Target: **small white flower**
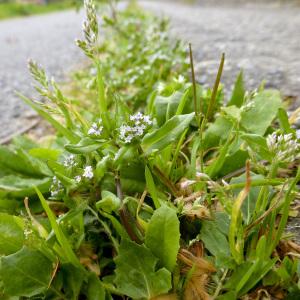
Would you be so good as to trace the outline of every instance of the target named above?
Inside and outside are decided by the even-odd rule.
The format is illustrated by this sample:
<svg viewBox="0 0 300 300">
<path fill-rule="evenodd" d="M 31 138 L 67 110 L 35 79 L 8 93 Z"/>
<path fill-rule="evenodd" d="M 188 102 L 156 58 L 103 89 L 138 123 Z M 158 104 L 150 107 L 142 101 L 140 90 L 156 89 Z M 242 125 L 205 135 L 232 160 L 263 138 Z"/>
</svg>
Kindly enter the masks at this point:
<svg viewBox="0 0 300 300">
<path fill-rule="evenodd" d="M 125 124 L 124 124 L 119 128 L 120 133 L 119 135 L 121 140 L 126 143 L 130 143 L 136 137 L 141 137 L 145 132 L 148 126 L 152 124 L 152 122 L 149 115 L 144 115 L 140 112 L 139 112 L 134 115 L 129 116 L 130 121 L 129 124 L 131 125 Z"/>
<path fill-rule="evenodd" d="M 30 238 L 29 237 L 33 232 L 33 230 L 29 228 L 25 228 L 24 231 L 25 240 L 26 239 Z"/>
<path fill-rule="evenodd" d="M 73 167 L 77 165 L 77 163 L 75 161 L 75 156 L 72 154 L 68 156 L 64 161 L 64 163 L 63 163 L 65 167 Z"/>
<path fill-rule="evenodd" d="M 83 178 L 79 175 L 76 175 L 78 176 L 74 176 L 76 177 L 74 178 L 77 183 L 80 183 L 82 179 Z"/>
<path fill-rule="evenodd" d="M 157 90 L 159 94 L 160 93 L 165 89 L 165 84 L 161 82 L 159 82 L 157 86 Z"/>
<path fill-rule="evenodd" d="M 98 120 L 96 120 L 98 121 L 93 123 L 88 131 L 88 135 L 99 136 L 101 135 L 103 130 L 102 121 L 101 119 Z"/>
<path fill-rule="evenodd" d="M 60 179 L 59 181 L 55 175 L 52 179 L 52 183 L 50 187 L 50 189 L 51 197 L 55 197 L 56 196 L 62 191 L 63 191 L 63 187 L 62 182 L 61 184 Z"/>
<path fill-rule="evenodd" d="M 82 176 L 89 179 L 92 179 L 94 175 L 93 172 L 92 166 L 87 166 L 84 168 L 84 172 Z"/>
</svg>

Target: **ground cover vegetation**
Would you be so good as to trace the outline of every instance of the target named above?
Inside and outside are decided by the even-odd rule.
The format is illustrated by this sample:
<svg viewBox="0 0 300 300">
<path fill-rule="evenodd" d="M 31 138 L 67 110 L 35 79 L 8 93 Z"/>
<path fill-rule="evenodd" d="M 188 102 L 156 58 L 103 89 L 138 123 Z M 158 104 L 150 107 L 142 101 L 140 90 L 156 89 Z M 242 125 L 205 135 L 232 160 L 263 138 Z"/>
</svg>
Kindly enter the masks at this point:
<svg viewBox="0 0 300 300">
<path fill-rule="evenodd" d="M 26 16 L 38 14 L 42 14 L 52 12 L 59 10 L 66 9 L 74 7 L 74 5 L 79 5 L 73 0 L 61 0 L 59 1 L 51 1 L 46 4 L 26 3 L 22 3 L 14 1 L 0 1 L 0 20 L 15 17 Z"/>
<path fill-rule="evenodd" d="M 0 299 L 251 299 L 299 299 L 299 258 L 300 248 L 285 231 L 289 215 L 294 214 L 299 195 L 298 186 L 300 174 L 297 162 L 299 154 L 299 141 L 291 124 L 295 116 L 289 119 L 278 91 L 266 90 L 262 86 L 251 92 L 245 92 L 242 72 L 238 77 L 231 96 L 226 100 L 220 82 L 224 61 L 222 56 L 214 87 L 208 90 L 196 83 L 191 49 L 189 71 L 181 43 L 174 42 L 168 37 L 167 22 L 145 14 L 132 6 L 119 13 L 113 7 L 111 15 L 103 18 L 107 33 L 106 38 L 99 40 L 98 23 L 93 1 L 87 0 L 85 6 L 84 38 L 76 42 L 91 61 L 91 66 L 75 75 L 74 92 L 66 97 L 55 81 L 49 78 L 39 65 L 30 61 L 29 68 L 36 82 L 36 89 L 45 101 L 31 100 L 20 94 L 21 98 L 55 128 L 57 134 L 37 142 L 23 136 L 17 138 L 8 146 L 0 146 Z"/>
</svg>

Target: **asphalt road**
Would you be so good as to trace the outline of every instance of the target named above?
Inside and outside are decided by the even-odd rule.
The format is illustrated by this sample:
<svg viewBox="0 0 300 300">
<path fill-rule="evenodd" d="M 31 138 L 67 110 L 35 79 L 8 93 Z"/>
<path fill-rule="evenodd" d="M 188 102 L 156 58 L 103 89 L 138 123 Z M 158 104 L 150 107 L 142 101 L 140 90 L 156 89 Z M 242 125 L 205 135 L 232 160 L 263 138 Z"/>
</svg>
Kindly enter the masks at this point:
<svg viewBox="0 0 300 300">
<path fill-rule="evenodd" d="M 83 57 L 82 53 L 74 43 L 74 39 L 81 36 L 81 26 L 84 15 L 73 11 L 65 11 L 44 15 L 13 19 L 0 22 L 0 141 L 6 137 L 29 126 L 34 120 L 36 116 L 15 94 L 15 90 L 19 91 L 29 96 L 34 95 L 33 88 L 33 82 L 30 77 L 27 67 L 28 59 L 32 59 L 38 62 L 46 69 L 48 73 L 58 78 L 63 78 L 67 72 L 82 61 Z"/>
<path fill-rule="evenodd" d="M 195 55 L 197 79 L 201 83 L 211 85 L 214 80 L 222 51 L 226 53 L 226 61 L 223 76 L 223 82 L 229 92 L 239 70 L 243 68 L 248 88 L 257 87 L 262 80 L 266 79 L 266 86 L 281 89 L 284 95 L 291 95 L 300 98 L 300 8 L 296 7 L 272 5 L 241 5 L 237 2 L 230 5 L 220 5 L 216 2 L 198 1 L 197 5 L 186 5 L 171 1 L 152 1 L 139 1 L 146 9 L 171 18 L 171 34 L 175 37 L 183 39 L 187 46 L 188 42 L 192 42 Z M 74 39 L 81 36 L 81 26 L 84 15 L 73 11 L 65 11 L 46 15 L 36 16 L 9 20 L 0 22 L 0 140 L 25 128 L 33 122 L 35 115 L 14 93 L 15 89 L 29 96 L 33 95 L 32 81 L 27 70 L 27 62 L 30 57 L 37 61 L 46 68 L 47 72 L 58 78 L 64 78 L 68 71 L 78 65 L 84 58 L 81 52 L 74 43 Z"/>
</svg>

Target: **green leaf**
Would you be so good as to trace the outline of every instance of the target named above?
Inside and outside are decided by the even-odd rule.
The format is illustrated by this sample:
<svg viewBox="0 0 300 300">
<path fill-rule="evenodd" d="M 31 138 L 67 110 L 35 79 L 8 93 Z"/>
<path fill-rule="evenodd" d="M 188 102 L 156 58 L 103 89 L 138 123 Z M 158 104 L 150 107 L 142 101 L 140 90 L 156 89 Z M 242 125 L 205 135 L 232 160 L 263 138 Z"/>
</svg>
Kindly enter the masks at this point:
<svg viewBox="0 0 300 300">
<path fill-rule="evenodd" d="M 229 136 L 230 133 L 233 126 L 233 123 L 229 120 L 223 116 L 219 116 L 215 121 L 215 122 L 210 124 L 207 130 L 205 131 L 203 145 L 204 143 L 204 149 L 208 149 L 214 147 L 219 146 L 220 143 L 226 141 Z"/>
<path fill-rule="evenodd" d="M 160 202 L 158 198 L 158 195 L 156 187 L 152 176 L 151 172 L 147 166 L 145 167 L 145 171 L 146 185 L 149 192 L 153 201 L 155 207 L 157 210 L 160 206 Z"/>
<path fill-rule="evenodd" d="M 0 213 L 0 255 L 8 255 L 16 252 L 22 248 L 24 239 L 23 228 L 24 230 L 24 223 L 22 219 L 18 217 L 9 215 L 4 213 Z"/>
<path fill-rule="evenodd" d="M 244 101 L 245 94 L 245 90 L 243 76 L 243 72 L 241 71 L 238 76 L 236 80 L 235 84 L 230 101 L 228 102 L 227 106 L 236 105 L 234 106 L 240 107 L 243 105 Z"/>
<path fill-rule="evenodd" d="M 178 139 L 180 136 L 189 125 L 194 117 L 194 113 L 183 115 L 177 115 L 173 117 L 169 120 L 161 127 L 157 129 L 152 132 L 145 135 L 142 141 L 141 145 L 144 151 L 149 154 L 153 151 L 159 151 L 163 149 Z"/>
<path fill-rule="evenodd" d="M 52 181 L 50 178 L 39 179 L 23 178 L 18 176 L 10 175 L 9 176 L 5 176 L 1 178 L 0 179 L 0 196 L 7 195 L 5 196 L 16 197 L 20 197 L 20 198 L 33 195 L 35 194 L 34 186 L 37 186 L 44 194 L 44 192 L 48 192 Z"/>
<path fill-rule="evenodd" d="M 260 135 L 264 135 L 267 129 L 271 124 L 273 120 L 276 116 L 278 111 L 282 104 L 280 94 L 277 90 L 266 90 L 261 92 L 260 92 L 252 99 L 253 105 L 250 109 L 242 113 L 241 124 L 248 132 L 253 133 Z"/>
<path fill-rule="evenodd" d="M 116 211 L 120 208 L 121 204 L 121 200 L 114 194 L 108 191 L 102 191 L 101 194 L 102 199 L 97 202 L 96 204 L 96 208 L 99 209 L 100 209 L 108 213 L 111 213 L 112 211 Z"/>
<path fill-rule="evenodd" d="M 286 134 L 293 133 L 296 131 L 290 127 L 292 126 L 290 125 L 288 116 L 286 110 L 282 108 L 279 108 L 278 113 L 278 117 L 280 125 L 281 128 L 285 135 Z"/>
<path fill-rule="evenodd" d="M 179 222 L 175 210 L 164 205 L 155 211 L 149 223 L 148 228 L 146 232 L 145 238 L 145 242 L 146 246 L 150 249 L 155 256 L 159 258 L 159 266 L 167 268 L 171 273 L 175 267 L 178 251 L 180 246 L 179 243 L 180 239 Z"/>
<path fill-rule="evenodd" d="M 0 163 L 2 167 L 11 171 L 34 177 L 40 177 L 47 174 L 47 166 L 42 162 L 35 158 L 31 157 L 22 149 L 18 149 L 15 151 L 10 150 L 9 148 L 4 146 L 0 146 Z"/>
<path fill-rule="evenodd" d="M 67 299 L 74 299 L 74 300 L 78 299 L 83 282 L 86 274 L 82 272 L 83 271 L 75 267 L 71 264 L 62 264 L 60 270 L 62 272 L 64 284 L 64 290 L 66 294 Z"/>
<path fill-rule="evenodd" d="M 151 252 L 150 250 L 143 245 L 139 245 L 129 240 L 122 240 L 119 249 L 119 254 L 115 260 L 116 266 L 116 275 L 115 282 L 119 292 L 134 299 L 150 299 L 161 294 L 167 293 L 171 288 L 171 274 L 166 268 L 162 268 L 157 271 L 155 271 L 158 260 Z"/>
<path fill-rule="evenodd" d="M 201 239 L 204 243 L 205 248 L 209 250 L 210 253 L 217 257 L 221 254 L 226 256 L 230 256 L 230 250 L 228 241 L 225 235 L 220 230 L 218 227 L 218 223 L 215 221 L 208 221 L 204 220 L 203 222 L 202 220 L 202 225 L 200 233 L 200 237 Z"/>
<path fill-rule="evenodd" d="M 89 277 L 87 290 L 86 297 L 87 295 L 87 300 L 104 300 L 105 298 L 105 290 L 101 282 L 94 273 L 90 273 L 92 274 Z"/>
<path fill-rule="evenodd" d="M 56 221 L 56 218 L 54 214 L 51 210 L 43 195 L 41 193 L 36 187 L 35 189 L 37 194 L 45 211 L 46 212 L 52 228 L 55 234 L 58 241 L 62 248 L 67 261 L 71 262 L 73 265 L 78 267 L 82 267 L 77 257 L 73 251 L 71 246 L 69 242 L 59 225 Z"/>
<path fill-rule="evenodd" d="M 245 134 L 241 135 L 241 137 L 243 140 L 247 142 L 247 143 L 253 151 L 259 155 L 262 159 L 265 159 L 269 161 L 272 161 L 273 157 L 268 148 L 266 141 L 266 139 L 260 135 L 256 134 Z"/>
<path fill-rule="evenodd" d="M 94 151 L 97 150 L 103 146 L 103 140 L 100 141 L 89 138 L 83 138 L 79 143 L 75 144 L 69 144 L 65 145 L 65 149 L 70 152 L 76 154 L 89 153 Z"/>
<path fill-rule="evenodd" d="M 52 160 L 55 161 L 57 160 L 61 152 L 62 151 L 57 149 L 43 148 L 34 148 L 29 150 L 29 154 L 36 158 L 38 158 L 44 161 Z"/>
<path fill-rule="evenodd" d="M 24 246 L 21 250 L 13 254 L 1 258 L 1 265 L 0 272 L 1 278 L 4 284 L 4 292 L 11 296 L 16 296 L 31 297 L 39 294 L 47 290 L 50 282 L 53 270 L 52 262 L 39 251 L 30 249 Z"/>
</svg>

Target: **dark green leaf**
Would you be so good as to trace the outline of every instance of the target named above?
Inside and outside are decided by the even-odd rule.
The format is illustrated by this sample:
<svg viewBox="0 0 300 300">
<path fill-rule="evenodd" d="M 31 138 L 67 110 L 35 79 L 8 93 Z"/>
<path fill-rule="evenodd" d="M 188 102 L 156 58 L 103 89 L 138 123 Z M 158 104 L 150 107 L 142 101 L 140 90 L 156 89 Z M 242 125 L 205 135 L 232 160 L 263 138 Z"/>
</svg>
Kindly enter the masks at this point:
<svg viewBox="0 0 300 300">
<path fill-rule="evenodd" d="M 84 138 L 77 144 L 67 144 L 65 147 L 66 150 L 72 153 L 79 154 L 85 153 L 89 153 L 94 151 L 97 150 L 103 146 L 103 141 L 100 141 L 89 138 Z"/>
<path fill-rule="evenodd" d="M 243 105 L 244 101 L 245 94 L 245 90 L 243 76 L 243 72 L 241 71 L 238 76 L 236 80 L 235 84 L 230 101 L 228 102 L 227 106 L 236 105 L 234 106 L 240 107 Z"/>
</svg>

